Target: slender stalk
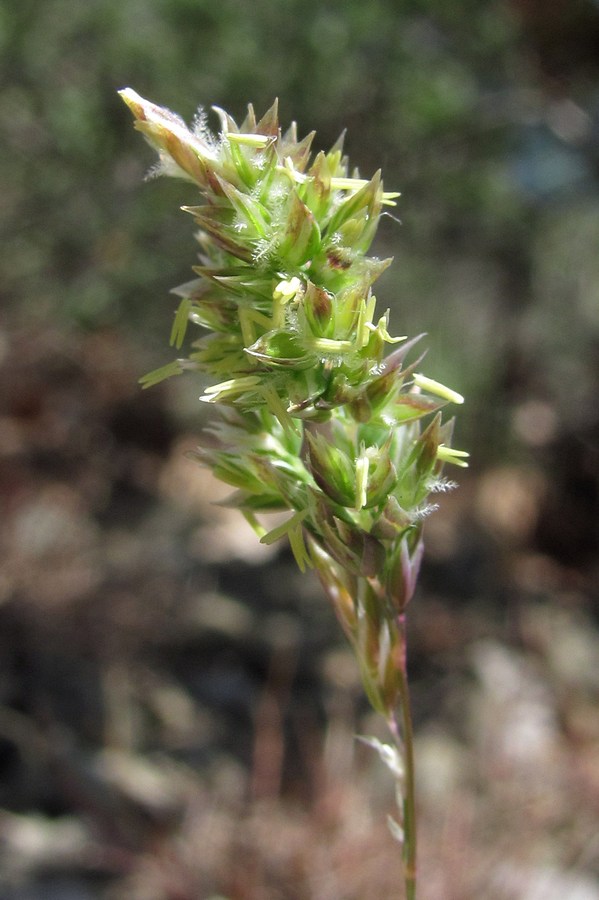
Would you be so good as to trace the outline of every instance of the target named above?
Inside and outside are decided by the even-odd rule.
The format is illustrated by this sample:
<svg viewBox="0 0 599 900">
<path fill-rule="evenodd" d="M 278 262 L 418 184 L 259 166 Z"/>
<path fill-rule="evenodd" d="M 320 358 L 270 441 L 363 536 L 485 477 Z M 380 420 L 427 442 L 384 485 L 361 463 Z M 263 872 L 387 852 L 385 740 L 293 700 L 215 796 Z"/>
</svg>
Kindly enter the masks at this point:
<svg viewBox="0 0 599 900">
<path fill-rule="evenodd" d="M 416 895 L 417 859 L 417 842 L 415 796 L 415 778 L 413 732 L 409 691 L 405 672 L 401 674 L 401 698 L 400 702 L 401 710 L 403 741 L 405 773 L 404 792 L 404 845 L 403 849 L 404 873 L 407 900 L 415 900 Z"/>
<path fill-rule="evenodd" d="M 399 683 L 399 700 L 398 709 L 394 711 L 389 724 L 404 766 L 403 790 L 402 794 L 403 810 L 402 822 L 404 834 L 403 847 L 403 859 L 406 900 L 415 900 L 417 879 L 417 831 L 415 793 L 415 775 L 413 729 L 410 698 L 407 674 L 406 653 L 405 617 L 402 615 L 399 620 L 399 631 L 402 637 L 403 651 L 401 663 L 398 667 Z"/>
</svg>

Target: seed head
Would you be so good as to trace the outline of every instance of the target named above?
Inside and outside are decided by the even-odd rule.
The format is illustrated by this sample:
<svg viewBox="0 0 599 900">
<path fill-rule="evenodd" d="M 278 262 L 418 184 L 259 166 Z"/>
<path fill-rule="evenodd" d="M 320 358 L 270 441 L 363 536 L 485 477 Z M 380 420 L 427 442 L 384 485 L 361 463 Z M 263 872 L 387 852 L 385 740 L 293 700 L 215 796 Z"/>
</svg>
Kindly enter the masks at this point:
<svg viewBox="0 0 599 900">
<path fill-rule="evenodd" d="M 276 103 L 258 120 L 251 105 L 241 125 L 219 108 L 220 135 L 211 135 L 202 116 L 191 130 L 175 115 L 127 89 L 120 92 L 142 134 L 159 154 L 159 172 L 193 182 L 197 194 L 184 209 L 199 227 L 200 263 L 193 268 L 198 278 L 174 290 L 181 297 L 170 340 L 180 350 L 190 324 L 201 330 L 188 355 L 146 377 L 145 386 L 190 368 L 205 373 L 210 383 L 200 398 L 225 410 L 197 458 L 235 490 L 227 503 L 240 509 L 266 544 L 287 535 L 299 567 L 314 566 L 360 661 L 365 686 L 374 707 L 385 712 L 396 699 L 400 646 L 396 622 L 413 594 L 423 551 L 422 532 L 430 492 L 448 484 L 440 477 L 443 463 L 466 466 L 467 453 L 451 448 L 451 423 L 442 424 L 441 410 L 447 403 L 463 404 L 463 396 L 418 371 L 422 358 L 406 362 L 417 340 L 392 335 L 388 312 L 377 316 L 373 285 L 391 261 L 367 256 L 384 206 L 396 205 L 397 192 L 385 192 L 380 171 L 367 180 L 351 173 L 339 141 L 330 151 L 309 155 L 314 133 L 298 140 L 296 124 L 281 132 Z M 260 520 L 260 514 L 288 509 L 288 519 L 269 531 Z"/>
</svg>

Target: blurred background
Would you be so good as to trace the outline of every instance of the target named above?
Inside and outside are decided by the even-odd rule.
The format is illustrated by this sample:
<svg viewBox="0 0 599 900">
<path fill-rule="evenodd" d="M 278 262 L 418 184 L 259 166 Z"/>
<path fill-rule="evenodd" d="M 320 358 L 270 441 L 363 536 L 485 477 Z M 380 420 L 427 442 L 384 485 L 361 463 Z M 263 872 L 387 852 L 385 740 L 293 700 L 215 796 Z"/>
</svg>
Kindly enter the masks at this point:
<svg viewBox="0 0 599 900">
<path fill-rule="evenodd" d="M 189 279 L 196 252 L 189 220 L 177 207 L 196 201 L 189 184 L 143 179 L 154 160 L 115 92 L 125 85 L 191 119 L 199 104 L 223 106 L 240 120 L 248 100 L 262 113 L 279 96 L 282 122 L 317 131 L 316 148 L 328 148 L 347 127 L 346 151 L 365 177 L 382 166 L 387 189 L 402 191 L 396 219 L 383 219 L 374 252 L 396 260 L 376 286 L 380 308 L 390 307 L 394 333 L 428 333 L 426 372 L 467 395 L 456 428 L 456 446 L 469 448 L 473 462 L 428 524 L 427 558 L 411 613 L 410 666 L 417 737 L 422 900 L 596 900 L 599 896 L 599 4 L 594 0 L 342 1 L 338 0 L 9 0 L 0 7 L 0 232 L 0 898 L 6 900 L 381 900 L 400 896 L 400 865 L 384 819 L 393 808 L 392 785 L 378 759 L 354 734 L 382 734 L 362 695 L 353 659 L 313 577 L 296 573 L 286 547 L 263 548 L 234 515 L 211 504 L 227 493 L 186 457 L 207 421 L 192 375 L 141 393 L 137 378 L 173 357 L 167 343 L 176 300 L 168 290 Z"/>
</svg>

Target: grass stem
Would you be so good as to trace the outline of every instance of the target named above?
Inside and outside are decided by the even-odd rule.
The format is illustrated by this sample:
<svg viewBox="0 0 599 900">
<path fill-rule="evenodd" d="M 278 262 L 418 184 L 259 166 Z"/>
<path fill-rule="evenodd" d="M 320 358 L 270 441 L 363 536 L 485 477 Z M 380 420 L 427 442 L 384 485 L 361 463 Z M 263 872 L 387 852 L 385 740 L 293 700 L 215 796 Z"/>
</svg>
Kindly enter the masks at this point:
<svg viewBox="0 0 599 900">
<path fill-rule="evenodd" d="M 390 727 L 404 764 L 403 803 L 403 814 L 402 821 L 404 834 L 403 847 L 403 863 L 406 900 L 415 900 L 417 879 L 417 841 L 413 726 L 406 665 L 405 642 L 405 622 L 400 619 L 400 629 L 404 643 L 404 651 L 402 664 L 399 668 L 399 699 L 398 710 L 394 711 Z"/>
</svg>

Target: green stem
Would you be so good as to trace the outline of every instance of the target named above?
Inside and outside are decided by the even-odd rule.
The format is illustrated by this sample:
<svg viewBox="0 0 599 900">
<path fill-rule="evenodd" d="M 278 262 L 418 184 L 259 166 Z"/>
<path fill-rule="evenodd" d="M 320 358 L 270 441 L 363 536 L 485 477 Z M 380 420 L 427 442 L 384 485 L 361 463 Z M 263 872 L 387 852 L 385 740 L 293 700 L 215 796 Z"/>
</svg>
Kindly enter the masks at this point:
<svg viewBox="0 0 599 900">
<path fill-rule="evenodd" d="M 405 673 L 402 672 L 401 679 L 400 698 L 404 755 L 405 777 L 403 806 L 404 804 L 404 845 L 403 849 L 404 873 L 407 900 L 415 900 L 416 894 L 416 883 L 417 869 L 416 865 L 417 847 L 415 793 L 415 779 L 413 733 L 409 692 Z"/>
<path fill-rule="evenodd" d="M 404 763 L 403 808 L 403 828 L 404 832 L 403 851 L 403 859 L 406 900 L 416 900 L 417 860 L 417 841 L 415 791 L 415 774 L 412 717 L 406 665 L 405 642 L 405 624 L 401 616 L 399 627 L 404 649 L 402 664 L 399 671 L 399 716 L 401 720 L 401 730 L 399 725 L 397 712 L 394 711 L 390 726 Z"/>
</svg>

